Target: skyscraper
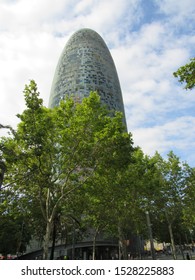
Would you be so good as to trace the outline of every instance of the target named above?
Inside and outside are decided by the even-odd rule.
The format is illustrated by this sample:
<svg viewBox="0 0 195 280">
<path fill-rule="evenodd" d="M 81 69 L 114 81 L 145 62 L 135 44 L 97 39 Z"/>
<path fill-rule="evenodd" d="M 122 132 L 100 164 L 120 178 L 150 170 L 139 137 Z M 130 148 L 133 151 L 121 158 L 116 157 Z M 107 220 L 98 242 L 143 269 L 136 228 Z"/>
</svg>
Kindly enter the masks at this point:
<svg viewBox="0 0 195 280">
<path fill-rule="evenodd" d="M 72 96 L 76 102 L 80 102 L 85 97 L 89 96 L 90 91 L 97 91 L 100 96 L 102 103 L 106 104 L 109 110 L 119 111 L 123 113 L 124 119 L 124 123 L 126 123 L 125 118 L 124 108 L 121 90 L 116 68 L 109 50 L 104 41 L 98 33 L 90 29 L 81 29 L 73 34 L 67 43 L 61 55 L 57 65 L 53 81 L 50 95 L 49 106 L 52 108 L 59 105 L 60 101 L 64 99 L 67 96 Z M 74 258 L 74 254 L 79 255 L 84 259 L 89 259 L 92 254 L 93 235 L 94 237 L 93 229 L 88 229 L 87 234 L 83 240 L 75 244 L 75 229 L 73 229 L 73 244 L 66 244 L 66 254 Z M 104 233 L 100 233 L 96 238 L 96 254 L 99 259 L 106 259 L 117 253 L 118 240 L 111 238 L 105 238 Z"/>
<path fill-rule="evenodd" d="M 81 101 L 83 97 L 89 96 L 90 91 L 97 91 L 100 95 L 101 101 L 107 105 L 108 109 L 120 111 L 124 114 L 124 121 L 125 119 L 124 107 L 120 85 L 117 73 L 112 57 L 104 41 L 98 33 L 90 29 L 81 29 L 73 34 L 67 43 L 61 55 L 55 73 L 50 94 L 49 107 L 58 106 L 59 102 L 66 96 L 73 96 L 76 101 Z"/>
</svg>

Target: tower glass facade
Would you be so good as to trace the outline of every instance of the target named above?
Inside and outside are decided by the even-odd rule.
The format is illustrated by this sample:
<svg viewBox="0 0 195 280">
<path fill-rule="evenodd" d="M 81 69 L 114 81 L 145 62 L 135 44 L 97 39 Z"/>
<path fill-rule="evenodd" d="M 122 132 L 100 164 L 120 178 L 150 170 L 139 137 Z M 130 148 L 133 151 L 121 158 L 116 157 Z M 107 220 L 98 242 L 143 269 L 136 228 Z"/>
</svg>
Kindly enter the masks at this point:
<svg viewBox="0 0 195 280">
<path fill-rule="evenodd" d="M 97 91 L 101 98 L 102 103 L 106 104 L 109 110 L 121 111 L 123 114 L 125 119 L 124 107 L 120 85 L 116 69 L 111 55 L 104 41 L 98 33 L 90 29 L 81 29 L 73 34 L 67 43 L 61 55 L 55 73 L 50 94 L 49 107 L 58 106 L 60 101 L 67 96 L 73 96 L 73 98 L 79 102 L 84 97 L 89 96 L 90 91 Z"/>
</svg>

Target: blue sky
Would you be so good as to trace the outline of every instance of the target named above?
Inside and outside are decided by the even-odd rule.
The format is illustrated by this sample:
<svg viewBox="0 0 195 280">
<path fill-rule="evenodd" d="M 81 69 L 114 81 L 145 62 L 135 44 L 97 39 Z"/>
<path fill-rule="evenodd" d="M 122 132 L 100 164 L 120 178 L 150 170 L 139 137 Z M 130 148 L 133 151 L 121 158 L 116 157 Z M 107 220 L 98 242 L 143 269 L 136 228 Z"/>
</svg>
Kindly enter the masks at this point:
<svg viewBox="0 0 195 280">
<path fill-rule="evenodd" d="M 135 145 L 139 145 L 145 153 L 152 156 L 157 150 L 164 158 L 171 149 L 180 157 L 182 161 L 187 161 L 191 166 L 195 166 L 195 89 L 187 93 L 173 76 L 173 72 L 186 63 L 195 55 L 195 0 L 77 0 L 0 0 L 0 123 L 16 126 L 17 122 L 16 114 L 22 112 L 24 108 L 23 92 L 24 86 L 31 78 L 36 81 L 45 105 L 47 106 L 54 72 L 61 52 L 70 36 L 77 30 L 84 27 L 92 28 L 101 35 L 111 51 L 118 73 L 123 94 L 128 130 L 132 132 Z M 0 131 L 1 135 L 6 132 Z"/>
</svg>

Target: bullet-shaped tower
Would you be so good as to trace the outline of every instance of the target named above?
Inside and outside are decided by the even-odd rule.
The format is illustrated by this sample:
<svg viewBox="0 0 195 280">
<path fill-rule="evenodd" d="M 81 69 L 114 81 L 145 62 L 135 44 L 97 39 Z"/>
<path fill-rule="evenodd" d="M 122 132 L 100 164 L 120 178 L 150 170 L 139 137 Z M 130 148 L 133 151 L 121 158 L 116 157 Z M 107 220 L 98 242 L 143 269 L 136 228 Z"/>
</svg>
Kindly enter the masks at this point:
<svg viewBox="0 0 195 280">
<path fill-rule="evenodd" d="M 124 122 L 125 118 L 124 108 L 121 90 L 116 68 L 109 50 L 104 41 L 98 33 L 90 29 L 81 29 L 73 34 L 67 43 L 60 57 L 55 73 L 50 94 L 49 107 L 58 106 L 60 101 L 66 96 L 73 96 L 78 102 L 82 100 L 83 97 L 89 96 L 90 91 L 97 91 L 101 97 L 101 101 L 107 105 L 108 109 L 120 111 L 124 114 Z"/>
</svg>

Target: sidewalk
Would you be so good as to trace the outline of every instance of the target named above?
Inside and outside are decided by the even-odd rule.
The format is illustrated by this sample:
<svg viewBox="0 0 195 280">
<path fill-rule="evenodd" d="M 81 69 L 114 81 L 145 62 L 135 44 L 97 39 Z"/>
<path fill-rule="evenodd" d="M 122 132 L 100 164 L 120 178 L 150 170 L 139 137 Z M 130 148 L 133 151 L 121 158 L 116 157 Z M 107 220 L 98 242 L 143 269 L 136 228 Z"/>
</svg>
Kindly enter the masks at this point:
<svg viewBox="0 0 195 280">
<path fill-rule="evenodd" d="M 173 256 L 171 255 L 161 254 L 157 254 L 156 256 L 156 260 L 169 260 L 173 259 Z M 190 260 L 195 260 L 195 252 L 191 253 L 193 252 L 188 252 L 190 256 Z M 177 260 L 183 260 L 183 258 L 182 254 L 177 254 Z M 151 256 L 147 256 L 142 259 L 146 260 L 152 260 L 152 257 Z M 184 253 L 185 259 L 186 261 L 186 254 L 187 252 Z"/>
</svg>

